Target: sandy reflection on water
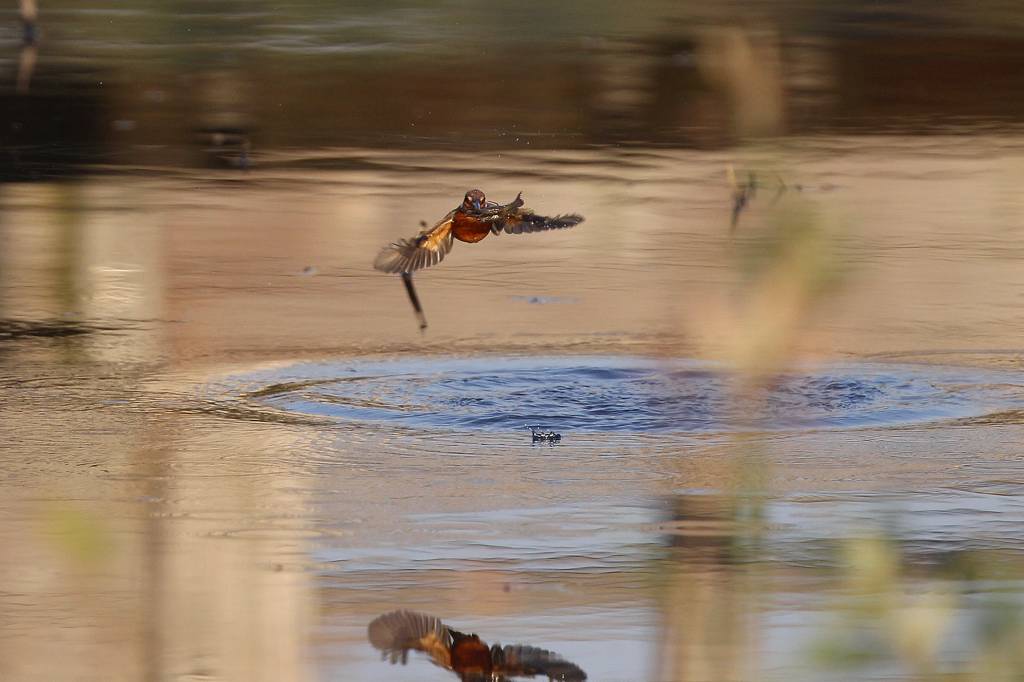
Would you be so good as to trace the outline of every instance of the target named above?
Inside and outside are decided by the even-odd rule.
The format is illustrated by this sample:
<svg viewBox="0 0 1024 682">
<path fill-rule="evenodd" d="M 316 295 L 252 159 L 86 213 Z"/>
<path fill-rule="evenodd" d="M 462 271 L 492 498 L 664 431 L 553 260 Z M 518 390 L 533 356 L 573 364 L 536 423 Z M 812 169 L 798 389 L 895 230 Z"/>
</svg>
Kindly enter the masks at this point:
<svg viewBox="0 0 1024 682">
<path fill-rule="evenodd" d="M 766 230 L 786 202 L 796 202 L 833 228 L 852 283 L 814 317 L 799 346 L 808 355 L 1018 368 L 1024 271 L 1018 264 L 1021 204 L 1011 178 L 1022 155 L 1014 136 L 809 140 L 766 157 L 808 188 L 752 207 L 730 239 L 724 152 L 614 151 L 502 155 L 500 172 L 486 155 L 384 153 L 345 148 L 316 153 L 323 168 L 305 171 L 283 152 L 244 176 L 216 173 L 99 176 L 61 185 L 8 185 L 3 187 L 1 305 L 5 319 L 90 322 L 84 334 L 21 336 L 0 346 L 4 500 L 0 507 L 1 569 L 0 672 L 9 679 L 371 679 L 448 679 L 423 661 L 405 668 L 383 669 L 365 640 L 365 622 L 394 607 L 416 608 L 503 640 L 539 643 L 580 664 L 595 679 L 737 679 L 763 667 L 790 677 L 807 674 L 805 625 L 817 602 L 805 594 L 832 590 L 825 544 L 847 529 L 871 524 L 881 503 L 863 496 L 885 491 L 911 552 L 974 548 L 1017 555 L 1015 491 L 992 495 L 990 486 L 1019 477 L 1019 414 L 974 425 L 933 424 L 861 431 L 755 434 L 748 442 L 767 462 L 767 515 L 752 557 L 738 564 L 727 549 L 738 530 L 699 505 L 701 494 L 749 488 L 728 438 L 710 437 L 679 446 L 642 436 L 606 440 L 569 433 L 559 448 L 533 448 L 522 433 L 451 433 L 264 418 L 208 393 L 221 379 L 282 363 L 373 356 L 571 354 L 721 357 L 741 328 L 729 316 L 742 291 L 736 254 Z M 446 210 L 471 184 L 501 199 L 521 190 L 538 209 L 581 211 L 589 221 L 573 232 L 458 246 L 444 266 L 417 277 L 432 328 L 420 336 L 398 283 L 367 268 L 378 246 Z M 331 170 L 355 158 L 372 161 L 372 170 Z M 691 518 L 699 531 L 679 534 L 664 525 Z"/>
</svg>

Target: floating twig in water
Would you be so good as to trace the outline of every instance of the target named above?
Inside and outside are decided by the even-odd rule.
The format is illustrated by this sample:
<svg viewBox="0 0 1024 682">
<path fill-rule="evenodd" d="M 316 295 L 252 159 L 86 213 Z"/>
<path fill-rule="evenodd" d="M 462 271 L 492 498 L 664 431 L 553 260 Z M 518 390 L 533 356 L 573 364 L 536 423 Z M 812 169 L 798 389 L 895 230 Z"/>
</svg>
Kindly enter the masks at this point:
<svg viewBox="0 0 1024 682">
<path fill-rule="evenodd" d="M 798 183 L 792 185 L 788 185 L 780 174 L 775 174 L 778 182 L 778 188 L 772 201 L 772 205 L 775 205 L 784 194 L 791 189 L 797 192 L 803 192 L 804 186 Z"/>
<path fill-rule="evenodd" d="M 739 183 L 732 165 L 726 165 L 726 172 L 727 179 L 732 191 L 732 201 L 731 232 L 735 231 L 741 214 L 748 206 L 756 195 L 757 189 L 761 187 L 770 186 L 771 182 L 765 183 L 761 182 L 753 171 L 747 171 L 747 180 Z M 779 173 L 774 173 L 774 178 L 777 184 L 775 193 L 769 205 L 774 206 L 788 191 L 803 192 L 806 186 L 798 183 L 788 184 Z"/>
<path fill-rule="evenodd" d="M 732 197 L 733 203 L 730 228 L 730 232 L 734 232 L 737 226 L 740 215 L 755 195 L 757 188 L 757 180 L 754 172 L 748 172 L 746 181 L 742 183 L 738 182 L 732 165 L 728 165 L 726 168 L 727 179 L 732 189 Z"/>
<path fill-rule="evenodd" d="M 561 434 L 551 431 L 540 430 L 543 427 L 527 425 L 525 428 L 529 428 L 531 431 L 533 443 L 540 442 L 554 443 L 560 441 L 562 437 Z"/>
</svg>

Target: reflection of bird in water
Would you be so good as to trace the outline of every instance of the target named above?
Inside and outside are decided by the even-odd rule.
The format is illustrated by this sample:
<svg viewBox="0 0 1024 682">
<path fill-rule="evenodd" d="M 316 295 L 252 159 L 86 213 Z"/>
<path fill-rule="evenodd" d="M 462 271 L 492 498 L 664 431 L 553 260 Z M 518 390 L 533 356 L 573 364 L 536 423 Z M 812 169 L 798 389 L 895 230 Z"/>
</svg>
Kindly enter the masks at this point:
<svg viewBox="0 0 1024 682">
<path fill-rule="evenodd" d="M 456 673 L 463 682 L 501 682 L 513 677 L 546 676 L 550 681 L 579 682 L 586 680 L 586 675 L 580 668 L 549 651 L 534 647 L 519 645 L 501 646 L 497 644 L 489 647 L 475 634 L 467 634 L 451 629 L 434 616 L 401 610 L 385 614 L 373 620 L 368 627 L 368 636 L 371 644 L 393 663 L 400 661 L 405 665 L 409 649 L 427 653 L 435 664 Z"/>
<path fill-rule="evenodd" d="M 451 249 L 455 240 L 470 243 L 481 241 L 490 234 L 508 233 L 517 234 L 574 227 L 584 220 L 582 216 L 575 214 L 560 215 L 553 217 L 540 216 L 525 207 L 520 193 L 511 203 L 503 205 L 487 201 L 482 190 L 474 189 L 466 193 L 462 204 L 448 213 L 432 227 L 425 227 L 416 237 L 398 240 L 381 250 L 374 262 L 374 268 L 387 273 L 400 274 L 422 330 L 428 326 L 413 285 L 412 275 L 414 271 L 440 263 Z"/>
<path fill-rule="evenodd" d="M 573 227 L 583 221 L 583 217 L 575 214 L 547 217 L 538 215 L 526 208 L 520 194 L 511 203 L 503 205 L 487 201 L 482 191 L 476 189 L 468 191 L 461 205 L 451 211 L 432 227 L 425 229 L 415 237 L 397 241 L 384 248 L 373 263 L 376 269 L 389 273 L 408 273 L 439 263 L 451 249 L 454 239 L 468 243 L 479 242 L 490 234 L 518 234 Z"/>
</svg>

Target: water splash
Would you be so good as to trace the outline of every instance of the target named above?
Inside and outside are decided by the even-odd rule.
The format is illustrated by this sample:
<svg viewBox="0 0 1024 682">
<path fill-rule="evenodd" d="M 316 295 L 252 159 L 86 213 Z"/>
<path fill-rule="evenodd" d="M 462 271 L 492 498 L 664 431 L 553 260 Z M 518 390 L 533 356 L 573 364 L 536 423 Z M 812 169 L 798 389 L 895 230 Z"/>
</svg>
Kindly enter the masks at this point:
<svg viewBox="0 0 1024 682">
<path fill-rule="evenodd" d="M 668 361 L 623 357 L 498 358 L 497 357 L 301 364 L 234 379 L 244 381 L 243 398 L 266 408 L 346 422 L 377 422 L 416 428 L 496 431 L 519 429 L 523 423 L 541 423 L 558 430 L 624 433 L 709 433 L 747 429 L 773 431 L 898 426 L 978 417 L 1024 405 L 1024 379 L 1012 373 L 965 368 L 873 363 L 849 363 L 807 367 L 780 376 L 738 412 L 736 399 L 737 378 L 719 366 L 701 361 Z"/>
</svg>

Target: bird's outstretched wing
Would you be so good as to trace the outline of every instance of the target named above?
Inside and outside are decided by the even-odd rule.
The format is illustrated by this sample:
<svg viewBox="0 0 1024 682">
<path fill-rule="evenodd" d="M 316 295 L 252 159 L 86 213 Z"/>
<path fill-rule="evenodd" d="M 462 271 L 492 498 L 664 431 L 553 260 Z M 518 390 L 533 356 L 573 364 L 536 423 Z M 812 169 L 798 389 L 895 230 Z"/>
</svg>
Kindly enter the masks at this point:
<svg viewBox="0 0 1024 682">
<path fill-rule="evenodd" d="M 382 652 L 383 657 L 394 663 L 401 661 L 404 665 L 407 661 L 409 650 L 417 650 L 427 653 L 436 665 L 451 669 L 451 637 L 448 627 L 435 617 L 429 615 L 403 610 L 399 610 L 382 615 L 373 620 L 368 627 L 368 637 L 371 644 Z"/>
<path fill-rule="evenodd" d="M 549 651 L 535 647 L 522 645 L 511 645 L 503 647 L 496 644 L 490 649 L 495 672 L 507 676 L 547 676 L 549 680 L 564 682 L 581 682 L 587 679 L 585 672 L 574 664 Z"/>
<path fill-rule="evenodd" d="M 491 205 L 476 214 L 479 218 L 491 224 L 491 234 L 498 234 L 502 232 L 509 234 L 522 234 L 554 229 L 563 229 L 573 227 L 584 221 L 582 216 L 575 214 L 569 214 L 550 217 L 538 215 L 528 208 L 524 208 L 524 202 L 520 193 L 513 201 L 505 205 Z"/>
<path fill-rule="evenodd" d="M 583 222 L 584 218 L 576 214 L 557 215 L 553 217 L 541 216 L 526 210 L 514 214 L 493 224 L 491 229 L 494 234 L 501 232 L 509 234 L 521 234 L 556 229 L 571 228 Z"/>
<path fill-rule="evenodd" d="M 454 210 L 432 227 L 424 230 L 416 237 L 399 240 L 383 248 L 374 261 L 374 268 L 387 273 L 408 273 L 440 263 L 454 245 L 451 230 Z"/>
</svg>

